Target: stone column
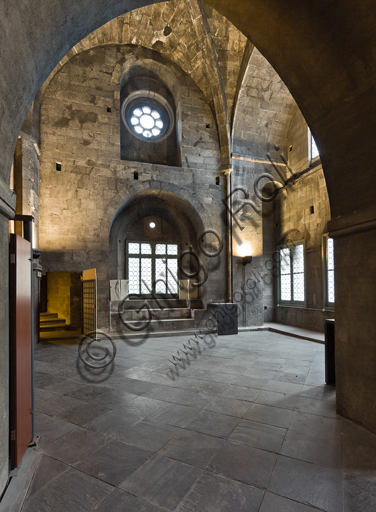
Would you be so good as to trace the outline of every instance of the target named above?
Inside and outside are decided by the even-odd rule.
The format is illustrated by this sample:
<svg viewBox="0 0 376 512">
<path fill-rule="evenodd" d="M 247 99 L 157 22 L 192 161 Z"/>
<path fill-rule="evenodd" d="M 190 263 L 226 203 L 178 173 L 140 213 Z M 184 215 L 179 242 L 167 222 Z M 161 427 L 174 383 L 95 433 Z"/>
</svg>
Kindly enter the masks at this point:
<svg viewBox="0 0 376 512">
<path fill-rule="evenodd" d="M 221 166 L 220 171 L 224 177 L 224 199 L 226 210 L 226 241 L 224 245 L 226 258 L 227 288 L 227 301 L 231 303 L 233 302 L 233 255 L 232 232 L 232 191 L 231 178 L 232 168 L 229 166 Z"/>
<path fill-rule="evenodd" d="M 335 262 L 335 306 L 336 320 L 335 325 L 337 412 L 345 417 L 358 423 L 376 434 L 376 325 L 375 318 L 376 296 L 376 265 L 375 261 L 376 241 L 376 208 L 339 218 L 328 223 L 330 236 L 334 238 Z"/>
<path fill-rule="evenodd" d="M 16 204 L 16 196 L 0 178 L 0 259 L 1 263 L 0 268 L 0 497 L 4 490 L 8 480 L 9 470 L 9 454 L 8 450 L 9 440 L 9 241 L 9 220 L 14 217 Z"/>
</svg>

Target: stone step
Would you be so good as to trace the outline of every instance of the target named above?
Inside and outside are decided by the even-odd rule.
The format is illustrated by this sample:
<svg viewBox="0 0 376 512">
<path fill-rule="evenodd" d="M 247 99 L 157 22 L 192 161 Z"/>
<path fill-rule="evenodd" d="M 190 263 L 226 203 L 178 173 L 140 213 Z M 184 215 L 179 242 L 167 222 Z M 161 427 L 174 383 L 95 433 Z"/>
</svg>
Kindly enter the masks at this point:
<svg viewBox="0 0 376 512">
<path fill-rule="evenodd" d="M 122 313 L 122 318 L 128 321 L 139 321 L 144 320 L 149 318 L 151 314 L 153 320 L 168 319 L 172 319 L 191 318 L 191 310 L 188 308 L 162 309 L 149 309 L 145 308 L 140 311 L 138 310 L 127 310 Z"/>
<path fill-rule="evenodd" d="M 44 313 L 40 313 L 40 320 L 53 319 L 58 318 L 58 314 L 56 313 L 50 313 L 46 312 Z"/>
<path fill-rule="evenodd" d="M 40 324 L 40 332 L 54 331 L 63 330 L 66 326 L 66 321 L 64 320 L 58 320 L 60 321 L 56 321 L 53 323 L 46 323 Z"/>
</svg>

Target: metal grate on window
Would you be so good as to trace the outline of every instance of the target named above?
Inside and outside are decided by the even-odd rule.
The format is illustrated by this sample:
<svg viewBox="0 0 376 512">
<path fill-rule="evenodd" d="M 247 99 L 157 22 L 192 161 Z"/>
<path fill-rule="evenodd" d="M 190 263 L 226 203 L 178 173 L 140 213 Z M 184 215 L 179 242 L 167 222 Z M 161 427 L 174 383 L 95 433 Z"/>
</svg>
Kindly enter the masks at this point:
<svg viewBox="0 0 376 512">
<path fill-rule="evenodd" d="M 286 301 L 291 301 L 291 269 L 290 248 L 284 248 L 280 250 L 281 272 L 281 300 Z"/>
<path fill-rule="evenodd" d="M 156 289 L 156 293 L 159 294 L 166 294 L 166 260 L 159 258 L 158 257 L 155 261 L 155 271 Z"/>
<path fill-rule="evenodd" d="M 140 290 L 140 263 L 139 265 L 140 259 L 138 258 L 130 258 L 128 259 L 129 275 L 129 293 L 132 294 L 139 294 Z"/>
<path fill-rule="evenodd" d="M 152 255 L 152 249 L 151 245 L 146 243 L 142 243 L 141 246 L 141 254 L 144 255 Z"/>
<path fill-rule="evenodd" d="M 140 252 L 140 244 L 136 243 L 130 243 L 128 246 L 128 253 L 133 255 L 134 254 L 139 254 Z"/>
<path fill-rule="evenodd" d="M 165 255 L 166 253 L 166 245 L 164 244 L 156 244 L 155 254 L 158 255 Z"/>
<path fill-rule="evenodd" d="M 170 255 L 178 255 L 178 245 L 172 244 L 168 244 L 167 247 L 167 254 Z"/>
<path fill-rule="evenodd" d="M 304 266 L 304 247 L 301 243 L 293 248 L 293 300 L 299 302 L 303 302 L 305 297 Z"/>
</svg>

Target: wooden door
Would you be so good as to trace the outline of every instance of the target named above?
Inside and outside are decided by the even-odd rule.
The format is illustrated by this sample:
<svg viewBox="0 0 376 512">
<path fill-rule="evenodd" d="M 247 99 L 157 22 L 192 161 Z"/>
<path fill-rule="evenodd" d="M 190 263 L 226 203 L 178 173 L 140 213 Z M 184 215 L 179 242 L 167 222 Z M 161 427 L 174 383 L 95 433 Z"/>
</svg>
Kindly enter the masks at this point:
<svg viewBox="0 0 376 512">
<path fill-rule="evenodd" d="M 32 263 L 30 242 L 12 233 L 10 243 L 10 399 L 11 463 L 13 467 L 18 467 L 25 452 L 32 439 L 32 356 L 31 315 L 32 286 L 31 281 L 31 267 Z"/>
<path fill-rule="evenodd" d="M 84 335 L 97 331 L 97 282 L 96 269 L 91 269 L 83 271 L 82 276 L 83 287 L 82 296 L 83 329 L 83 333 Z"/>
</svg>

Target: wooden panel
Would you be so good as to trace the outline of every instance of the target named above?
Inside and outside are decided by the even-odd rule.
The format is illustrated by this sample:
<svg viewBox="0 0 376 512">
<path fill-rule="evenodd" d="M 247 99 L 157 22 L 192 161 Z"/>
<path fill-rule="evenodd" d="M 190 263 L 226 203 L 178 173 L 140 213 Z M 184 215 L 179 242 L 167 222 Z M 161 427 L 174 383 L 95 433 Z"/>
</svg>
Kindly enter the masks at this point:
<svg viewBox="0 0 376 512">
<path fill-rule="evenodd" d="M 32 382 L 31 369 L 32 365 L 31 352 L 31 264 L 31 244 L 17 235 L 11 235 L 11 368 L 11 430 L 15 430 L 15 438 L 12 452 L 13 466 L 18 466 L 32 438 Z"/>
</svg>

